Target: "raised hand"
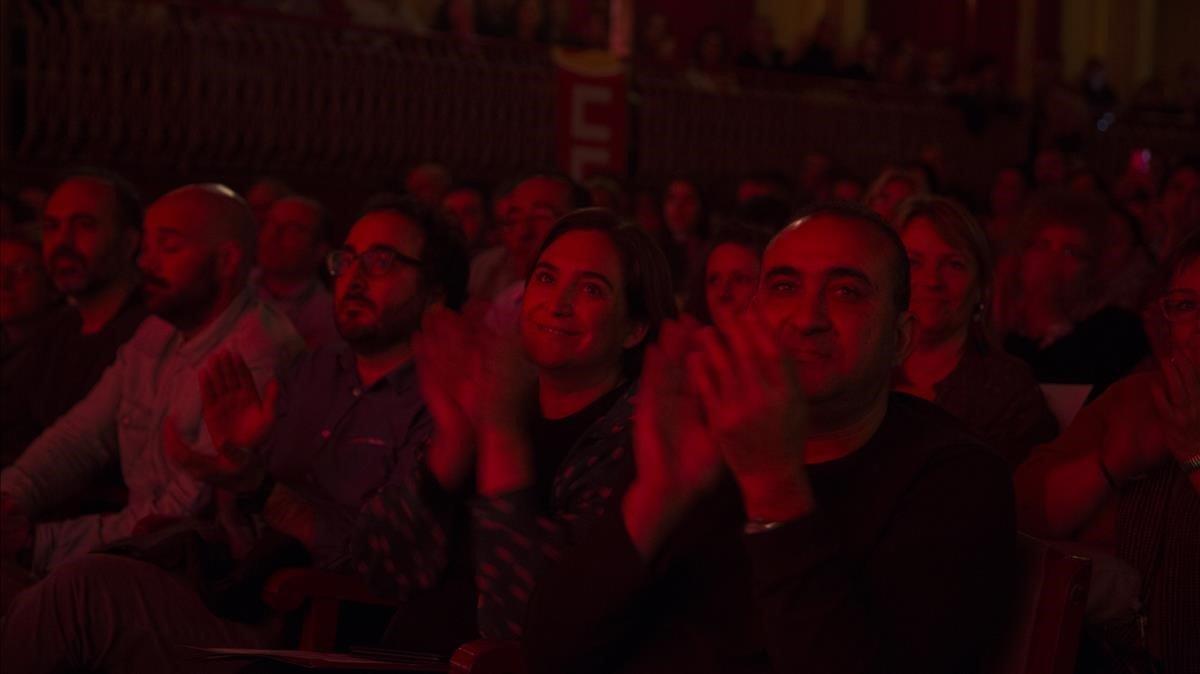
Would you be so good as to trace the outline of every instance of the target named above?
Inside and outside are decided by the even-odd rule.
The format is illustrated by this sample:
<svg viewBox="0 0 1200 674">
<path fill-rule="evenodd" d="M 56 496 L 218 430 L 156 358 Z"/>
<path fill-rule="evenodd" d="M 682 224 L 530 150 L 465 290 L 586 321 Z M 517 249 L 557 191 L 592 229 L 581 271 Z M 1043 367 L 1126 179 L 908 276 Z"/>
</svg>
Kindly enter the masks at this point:
<svg viewBox="0 0 1200 674">
<path fill-rule="evenodd" d="M 261 399 L 249 369 L 241 356 L 222 350 L 212 357 L 199 374 L 204 421 L 211 437 L 215 454 L 199 453 L 183 439 L 175 419 L 171 417 L 165 418 L 161 431 L 163 449 L 169 460 L 196 479 L 235 491 L 255 489 L 264 474 L 261 462 L 253 450 L 264 442 L 274 424 L 279 394 L 278 384 L 274 379 L 269 382 Z"/>
<path fill-rule="evenodd" d="M 725 461 L 741 487 L 748 515 L 753 518 L 782 519 L 798 516 L 811 506 L 811 496 L 804 467 L 803 452 L 807 434 L 806 410 L 790 357 L 776 343 L 771 329 L 756 308 L 752 307 L 722 335 L 709 327 L 698 335 L 699 350 L 687 358 L 688 378 L 699 394 L 708 427 Z"/>
<path fill-rule="evenodd" d="M 1154 407 L 1163 426 L 1163 438 L 1167 448 L 1178 462 L 1188 461 L 1200 455 L 1200 366 L 1185 353 L 1181 352 L 1159 362 L 1159 377 L 1152 389 Z"/>
<path fill-rule="evenodd" d="M 699 325 L 688 316 L 681 322 L 666 321 L 663 325 L 658 342 L 647 347 L 635 403 L 633 436 L 636 476 L 623 502 L 623 512 L 627 531 L 643 558 L 652 558 L 662 542 L 694 503 L 717 484 L 723 472 L 722 458 L 702 417 L 700 400 L 688 383 L 685 373 L 685 358 L 694 345 Z"/>
<path fill-rule="evenodd" d="M 203 406 L 203 416 L 215 448 L 221 449 L 257 447 L 265 440 L 274 424 L 279 392 L 278 382 L 273 379 L 268 382 L 261 398 L 248 366 L 240 355 L 227 351 L 221 351 L 211 358 L 199 375 Z"/>
<path fill-rule="evenodd" d="M 419 384 L 426 406 L 434 420 L 435 432 L 428 454 L 428 467 L 445 489 L 456 490 L 464 484 L 474 465 L 476 434 L 471 414 L 479 405 L 480 349 L 467 324 L 460 316 L 449 310 L 437 307 L 429 309 L 423 318 L 421 331 L 413 336 L 412 342 Z"/>
</svg>

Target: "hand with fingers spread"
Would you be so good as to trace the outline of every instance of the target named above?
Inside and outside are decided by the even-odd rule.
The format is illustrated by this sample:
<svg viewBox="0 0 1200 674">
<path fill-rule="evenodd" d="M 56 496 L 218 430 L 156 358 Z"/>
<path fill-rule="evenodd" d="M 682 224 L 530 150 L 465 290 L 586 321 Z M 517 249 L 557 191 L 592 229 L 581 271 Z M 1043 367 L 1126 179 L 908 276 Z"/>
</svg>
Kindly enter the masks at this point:
<svg viewBox="0 0 1200 674">
<path fill-rule="evenodd" d="M 1159 364 L 1159 377 L 1152 389 L 1154 407 L 1163 426 L 1163 436 L 1167 448 L 1177 461 L 1184 463 L 1200 457 L 1200 365 L 1182 351 L 1169 358 L 1162 359 Z"/>
<path fill-rule="evenodd" d="M 174 418 L 168 417 L 162 425 L 162 443 L 168 458 L 195 478 L 236 491 L 252 490 L 261 480 L 263 467 L 253 450 L 265 441 L 274 424 L 279 394 L 279 385 L 273 378 L 267 385 L 261 398 L 248 366 L 239 355 L 223 350 L 212 357 L 199 375 L 204 418 L 216 455 L 199 453 L 183 439 Z"/>
<path fill-rule="evenodd" d="M 811 511 L 812 499 L 804 466 L 803 452 L 807 434 L 806 411 L 791 359 L 774 340 L 772 330 L 755 307 L 750 309 L 741 320 L 728 325 L 724 335 L 708 328 L 699 335 L 699 350 L 688 357 L 688 376 L 700 397 L 708 427 L 727 465 L 739 483 L 748 515 L 751 519 L 777 521 L 792 519 Z"/>
<path fill-rule="evenodd" d="M 424 315 L 421 331 L 413 336 L 412 343 L 418 378 L 423 398 L 434 421 L 435 431 L 428 453 L 428 467 L 444 488 L 455 491 L 464 485 L 474 465 L 476 438 L 472 414 L 479 404 L 478 374 L 480 370 L 478 345 L 463 318 L 448 309 L 432 308 Z"/>
<path fill-rule="evenodd" d="M 635 545 L 645 558 L 651 558 L 661 543 L 695 501 L 715 486 L 723 472 L 722 459 L 702 416 L 700 399 L 689 385 L 685 372 L 685 361 L 688 353 L 694 346 L 699 324 L 689 317 L 679 322 L 665 321 L 657 343 L 649 346 L 645 354 L 635 407 L 633 437 L 637 476 L 626 495 L 623 507 L 626 527 Z"/>
</svg>

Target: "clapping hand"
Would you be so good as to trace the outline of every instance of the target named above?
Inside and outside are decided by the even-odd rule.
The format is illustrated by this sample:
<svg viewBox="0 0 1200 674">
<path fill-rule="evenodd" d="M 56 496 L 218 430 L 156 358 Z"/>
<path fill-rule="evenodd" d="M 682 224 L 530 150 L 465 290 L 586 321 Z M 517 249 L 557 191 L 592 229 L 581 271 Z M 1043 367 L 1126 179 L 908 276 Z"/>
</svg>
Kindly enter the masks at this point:
<svg viewBox="0 0 1200 674">
<path fill-rule="evenodd" d="M 162 440 L 165 452 L 174 463 L 197 479 L 236 491 L 252 490 L 261 479 L 262 467 L 253 450 L 264 442 L 274 424 L 279 394 L 278 382 L 273 379 L 267 384 L 261 398 L 248 366 L 239 355 L 223 350 L 213 356 L 199 375 L 204 420 L 209 432 L 216 454 L 211 455 L 198 452 L 183 439 L 175 419 L 169 416 L 163 423 Z"/>
<path fill-rule="evenodd" d="M 480 389 L 478 377 L 481 370 L 480 347 L 463 318 L 448 309 L 433 307 L 423 317 L 421 331 L 413 336 L 413 348 L 419 383 L 424 401 L 433 419 L 435 429 L 427 460 L 429 468 L 445 489 L 456 490 L 464 484 L 474 465 L 476 438 L 472 412 L 479 407 Z"/>
</svg>

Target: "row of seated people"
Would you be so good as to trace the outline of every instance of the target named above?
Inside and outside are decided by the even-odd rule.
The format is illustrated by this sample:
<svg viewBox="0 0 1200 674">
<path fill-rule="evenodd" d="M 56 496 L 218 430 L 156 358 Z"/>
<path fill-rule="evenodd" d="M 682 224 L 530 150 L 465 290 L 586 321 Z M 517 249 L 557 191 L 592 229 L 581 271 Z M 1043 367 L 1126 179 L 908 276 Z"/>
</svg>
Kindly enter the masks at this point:
<svg viewBox="0 0 1200 674">
<path fill-rule="evenodd" d="M 319 216 L 311 201 L 280 199 L 259 224 L 244 200 L 220 185 L 187 185 L 155 201 L 140 219 L 122 218 L 119 180 L 98 174 L 69 178 L 53 191 L 44 211 L 46 264 L 57 288 L 72 297 L 76 325 L 22 347 L 22 356 L 58 339 L 88 340 L 88 313 L 105 297 L 109 321 L 131 303 L 146 315 L 89 392 L 50 421 L 1 475 L 6 596 L 23 587 L 5 611 L 3 659 L 17 670 L 179 671 L 195 666 L 180 645 L 279 645 L 287 626 L 255 603 L 264 574 L 285 565 L 306 564 L 363 575 L 378 593 L 404 603 L 384 637 L 392 645 L 443 651 L 476 635 L 521 641 L 533 671 L 885 671 L 971 671 L 998 625 L 1012 580 L 1014 529 L 1087 543 L 1121 581 L 1093 603 L 1107 626 L 1145 619 L 1150 652 L 1180 672 L 1195 664 L 1195 588 L 1200 397 L 1200 244 L 1193 234 L 1164 263 L 1164 283 L 1151 306 L 1163 339 L 1155 359 L 1102 393 L 1061 436 L 1028 368 L 988 338 L 991 260 L 987 238 L 971 216 L 946 198 L 909 199 L 891 223 L 861 207 L 819 206 L 775 233 L 743 228 L 720 233 L 703 254 L 703 290 L 694 301 L 706 327 L 678 314 L 671 260 L 650 234 L 601 209 L 582 209 L 577 189 L 558 175 L 535 175 L 513 188 L 501 234 L 519 242 L 529 272 L 477 309 L 468 298 L 468 257 L 459 233 L 413 199 L 373 199 L 339 248 L 324 256 L 334 286 L 325 308 L 340 340 L 304 352 L 301 321 L 270 298 L 271 257 L 291 234 L 315 242 L 321 217 L 275 217 L 275 241 L 271 214 L 289 205 Z M 48 515 L 115 457 L 130 494 L 122 510 L 52 521 Z M 22 379 L 5 381 L 5 399 L 49 378 L 25 369 Z M 1089 230 L 1058 219 L 1033 231 Z M 128 266 L 138 250 L 141 294 Z M 257 238 L 259 273 L 250 274 Z"/>
</svg>

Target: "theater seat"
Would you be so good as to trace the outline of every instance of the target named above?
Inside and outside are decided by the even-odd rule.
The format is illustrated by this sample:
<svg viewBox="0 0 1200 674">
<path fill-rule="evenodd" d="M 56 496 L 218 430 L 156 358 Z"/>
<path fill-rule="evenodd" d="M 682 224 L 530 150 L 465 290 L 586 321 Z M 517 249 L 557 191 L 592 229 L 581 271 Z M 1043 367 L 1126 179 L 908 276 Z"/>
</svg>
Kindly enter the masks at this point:
<svg viewBox="0 0 1200 674">
<path fill-rule="evenodd" d="M 383 606 L 395 605 L 394 601 L 378 597 L 360 578 L 317 569 L 293 568 L 277 572 L 270 578 L 263 591 L 264 602 L 275 610 L 283 612 L 304 611 L 297 648 L 301 650 L 332 651 L 336 642 L 339 613 L 343 602 Z M 524 670 L 519 646 L 514 642 L 480 639 L 459 646 L 451 657 L 449 671 L 453 674 L 522 674 Z"/>
<path fill-rule="evenodd" d="M 1018 571 L 1010 615 L 1005 628 L 985 658 L 982 674 L 1070 674 L 1074 672 L 1091 574 L 1091 560 L 1067 554 L 1045 542 L 1024 534 L 1018 534 L 1017 551 Z"/>
</svg>

